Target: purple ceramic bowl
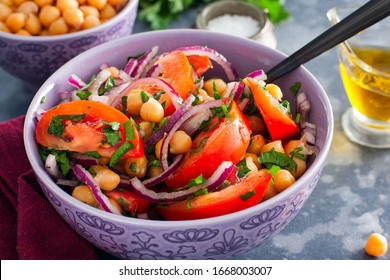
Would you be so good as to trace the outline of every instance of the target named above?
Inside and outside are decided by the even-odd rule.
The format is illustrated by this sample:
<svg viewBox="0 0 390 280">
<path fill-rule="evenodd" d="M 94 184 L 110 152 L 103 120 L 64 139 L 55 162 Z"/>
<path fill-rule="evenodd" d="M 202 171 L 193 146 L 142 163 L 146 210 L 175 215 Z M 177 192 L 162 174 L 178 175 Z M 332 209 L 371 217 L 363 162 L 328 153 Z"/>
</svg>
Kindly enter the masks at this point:
<svg viewBox="0 0 390 280">
<path fill-rule="evenodd" d="M 0 32 L 0 65 L 3 69 L 35 87 L 41 86 L 48 77 L 64 64 L 77 55 L 85 51 L 102 43 L 110 41 L 131 34 L 137 14 L 139 0 L 130 0 L 126 6 L 113 18 L 93 28 L 77 32 L 62 35 L 52 36 L 23 36 Z"/>
<path fill-rule="evenodd" d="M 27 113 L 24 130 L 24 138 L 27 155 L 44 192 L 53 206 L 75 231 L 95 245 L 113 255 L 125 259 L 219 259 L 232 258 L 250 250 L 256 246 L 266 242 L 281 231 L 297 214 L 314 189 L 318 181 L 331 144 L 333 129 L 333 118 L 331 106 L 326 93 L 318 82 L 307 70 L 302 67 L 280 79 L 277 83 L 294 106 L 294 101 L 288 88 L 297 81 L 302 82 L 302 90 L 306 92 L 312 104 L 312 110 L 316 114 L 311 114 L 310 121 L 316 124 L 318 129 L 316 145 L 319 152 L 309 162 L 307 172 L 289 188 L 276 196 L 251 208 L 231 214 L 212 218 L 188 221 L 161 221 L 136 219 L 107 213 L 89 206 L 73 198 L 56 185 L 46 172 L 38 154 L 35 139 L 35 113 L 39 106 L 46 110 L 58 103 L 59 97 L 57 93 L 71 88 L 66 81 L 68 76 L 74 73 L 86 80 L 105 62 L 122 68 L 125 64 L 127 57 L 141 53 L 155 45 L 159 45 L 161 53 L 179 47 L 197 45 L 205 45 L 218 51 L 224 55 L 233 63 L 241 77 L 257 69 L 268 69 L 284 58 L 284 54 L 247 39 L 199 30 L 168 30 L 137 34 L 101 45 L 83 53 L 70 61 L 53 74 L 38 91 L 31 104 Z M 223 75 L 220 69 L 213 69 L 215 76 Z M 41 105 L 41 100 L 45 95 L 47 100 Z"/>
</svg>

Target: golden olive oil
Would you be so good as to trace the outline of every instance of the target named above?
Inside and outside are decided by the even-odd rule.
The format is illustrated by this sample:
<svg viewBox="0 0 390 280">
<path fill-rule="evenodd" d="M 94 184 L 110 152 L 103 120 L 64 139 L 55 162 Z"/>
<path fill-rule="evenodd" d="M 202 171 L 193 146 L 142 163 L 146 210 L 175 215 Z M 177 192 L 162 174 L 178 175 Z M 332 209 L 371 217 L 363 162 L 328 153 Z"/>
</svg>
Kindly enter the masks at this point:
<svg viewBox="0 0 390 280">
<path fill-rule="evenodd" d="M 367 64 L 369 67 L 360 66 L 348 53 L 349 58 L 343 61 L 340 65 L 340 70 L 341 76 L 347 95 L 352 106 L 366 117 L 380 121 L 390 121 L 390 49 L 362 47 L 353 47 L 352 49 L 358 58 Z"/>
</svg>

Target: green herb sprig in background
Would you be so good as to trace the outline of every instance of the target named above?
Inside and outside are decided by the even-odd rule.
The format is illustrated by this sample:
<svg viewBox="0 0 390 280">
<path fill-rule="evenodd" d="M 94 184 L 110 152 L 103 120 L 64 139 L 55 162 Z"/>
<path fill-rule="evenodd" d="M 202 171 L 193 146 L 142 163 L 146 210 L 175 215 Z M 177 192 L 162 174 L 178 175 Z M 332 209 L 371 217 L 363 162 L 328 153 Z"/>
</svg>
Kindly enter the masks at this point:
<svg viewBox="0 0 390 280">
<path fill-rule="evenodd" d="M 169 28 L 171 22 L 179 18 L 179 15 L 190 8 L 197 7 L 211 2 L 215 2 L 215 0 L 164 0 L 140 0 L 139 9 L 139 16 L 140 20 L 147 22 L 153 30 Z M 276 23 L 280 22 L 288 18 L 289 14 L 284 8 L 285 0 L 242 0 L 252 4 L 268 12 L 271 22 Z"/>
</svg>

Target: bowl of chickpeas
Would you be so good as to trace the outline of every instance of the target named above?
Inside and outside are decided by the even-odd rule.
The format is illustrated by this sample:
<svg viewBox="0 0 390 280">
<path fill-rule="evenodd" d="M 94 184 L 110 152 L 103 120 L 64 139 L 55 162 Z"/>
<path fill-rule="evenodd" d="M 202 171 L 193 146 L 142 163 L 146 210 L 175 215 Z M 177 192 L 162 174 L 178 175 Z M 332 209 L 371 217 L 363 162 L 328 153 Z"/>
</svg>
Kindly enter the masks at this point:
<svg viewBox="0 0 390 280">
<path fill-rule="evenodd" d="M 0 0 L 0 67 L 29 84 L 36 89 L 56 70 L 72 58 L 84 51 L 105 42 L 131 34 L 138 10 L 138 0 Z"/>
<path fill-rule="evenodd" d="M 292 221 L 315 189 L 331 146 L 333 131 L 333 118 L 331 105 L 326 93 L 313 75 L 303 67 L 267 85 L 264 72 L 287 56 L 283 53 L 245 38 L 201 30 L 176 29 L 140 33 L 100 45 L 75 57 L 55 72 L 36 93 L 27 112 L 24 127 L 24 141 L 27 155 L 37 179 L 52 206 L 76 232 L 107 253 L 120 259 L 226 259 L 237 258 L 258 246 L 266 243 Z M 257 96 L 261 93 L 273 103 L 289 103 L 290 113 L 295 116 L 284 124 L 269 124 L 259 108 L 265 102 L 257 103 Z M 286 114 L 288 108 L 274 105 L 275 115 Z M 68 157 L 67 174 L 61 173 L 58 166 L 64 164 L 64 157 Z M 62 152 L 62 161 L 56 166 L 56 159 Z"/>
</svg>

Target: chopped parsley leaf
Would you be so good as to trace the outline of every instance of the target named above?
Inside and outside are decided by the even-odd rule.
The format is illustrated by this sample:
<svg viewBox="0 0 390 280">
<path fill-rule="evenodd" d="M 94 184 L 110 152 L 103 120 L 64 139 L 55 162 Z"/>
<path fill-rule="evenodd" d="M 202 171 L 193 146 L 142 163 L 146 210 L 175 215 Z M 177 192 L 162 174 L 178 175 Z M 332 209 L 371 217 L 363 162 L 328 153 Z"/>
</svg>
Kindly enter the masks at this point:
<svg viewBox="0 0 390 280">
<path fill-rule="evenodd" d="M 289 156 L 283 153 L 275 151 L 274 147 L 270 150 L 271 151 L 265 152 L 259 155 L 258 160 L 261 164 L 265 164 L 268 169 L 272 168 L 273 165 L 279 166 L 280 168 L 289 170 L 291 172 L 295 171 L 297 167 L 297 165 L 295 161 Z"/>
<path fill-rule="evenodd" d="M 246 175 L 252 170 L 248 168 L 245 157 L 243 160 L 242 160 L 236 165 L 238 169 L 237 174 L 237 175 L 239 178 L 243 178 L 247 176 Z"/>
<path fill-rule="evenodd" d="M 240 195 L 240 199 L 244 201 L 248 200 L 249 198 L 255 195 L 255 190 L 251 190 L 251 191 L 246 192 L 248 193 L 242 194 Z"/>
<path fill-rule="evenodd" d="M 75 122 L 77 122 L 83 119 L 86 115 L 87 114 L 76 114 L 74 115 L 58 115 L 53 117 L 48 127 L 48 133 L 57 136 L 57 137 L 62 138 L 62 134 L 65 128 L 65 126 L 63 122 L 63 120 L 69 120 Z"/>
<path fill-rule="evenodd" d="M 301 82 L 297 81 L 298 82 L 294 82 L 296 83 L 290 87 L 290 89 L 295 97 L 298 93 L 301 87 Z"/>
<path fill-rule="evenodd" d="M 129 142 L 125 142 L 114 152 L 109 161 L 109 166 L 115 166 L 122 157 L 130 150 L 135 146 L 131 143 Z"/>
</svg>

